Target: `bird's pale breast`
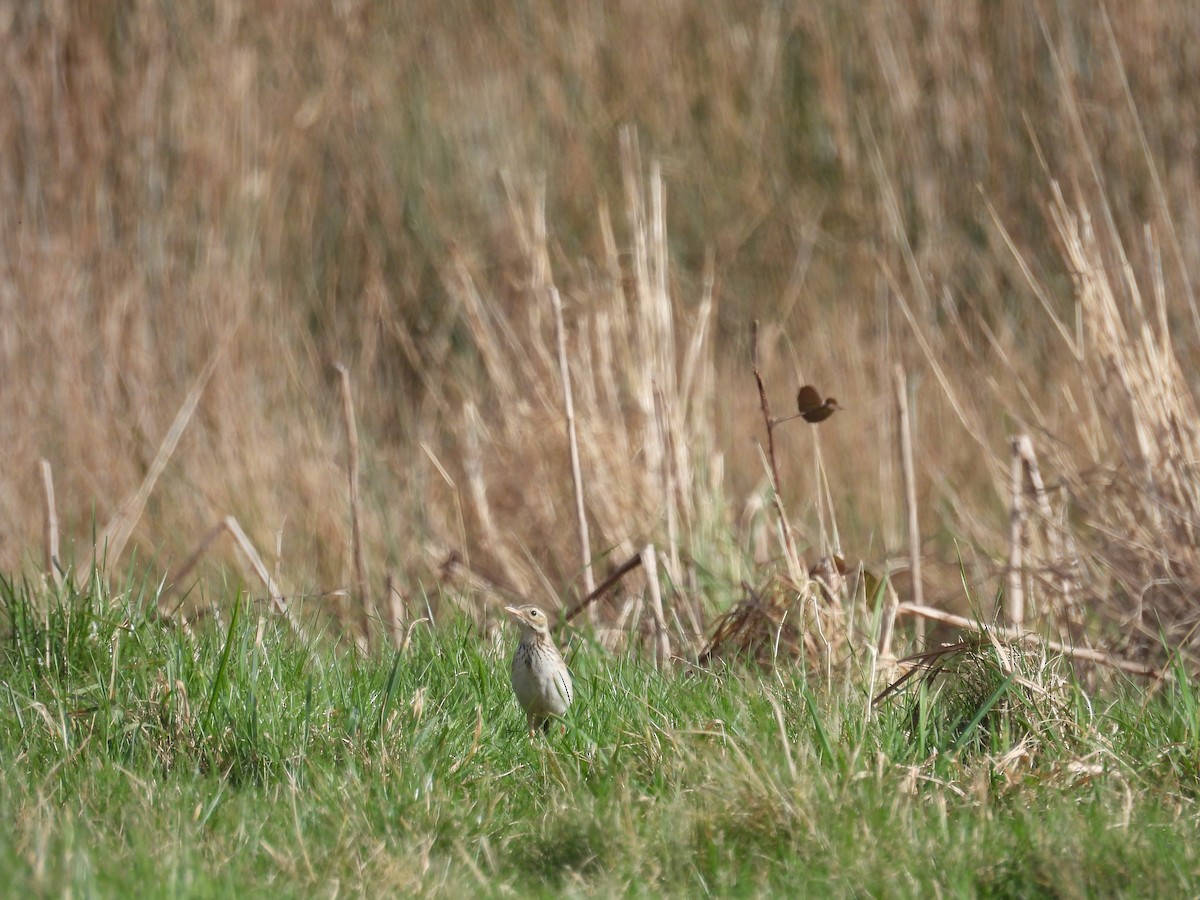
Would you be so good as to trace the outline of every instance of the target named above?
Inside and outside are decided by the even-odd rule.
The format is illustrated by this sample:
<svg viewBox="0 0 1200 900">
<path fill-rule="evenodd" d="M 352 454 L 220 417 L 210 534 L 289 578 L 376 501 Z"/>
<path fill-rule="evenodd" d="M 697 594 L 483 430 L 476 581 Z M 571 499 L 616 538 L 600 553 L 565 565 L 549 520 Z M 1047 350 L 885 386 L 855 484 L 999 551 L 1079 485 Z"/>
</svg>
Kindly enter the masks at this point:
<svg viewBox="0 0 1200 900">
<path fill-rule="evenodd" d="M 558 651 L 551 646 L 523 642 L 518 647 L 512 663 L 512 686 L 522 708 L 531 716 L 562 715 L 570 705 L 573 695 L 573 687 L 570 674 Z"/>
</svg>

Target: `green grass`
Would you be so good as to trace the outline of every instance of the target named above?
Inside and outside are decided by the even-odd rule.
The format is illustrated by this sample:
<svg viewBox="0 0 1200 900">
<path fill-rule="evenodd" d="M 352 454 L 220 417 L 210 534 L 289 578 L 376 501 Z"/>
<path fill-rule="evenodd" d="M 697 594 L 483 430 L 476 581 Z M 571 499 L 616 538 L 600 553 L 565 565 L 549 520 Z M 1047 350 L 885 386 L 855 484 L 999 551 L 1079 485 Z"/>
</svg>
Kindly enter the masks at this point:
<svg viewBox="0 0 1200 900">
<path fill-rule="evenodd" d="M 1200 884 L 1200 828 L 1197 821 L 1200 706 L 1191 683 L 1175 681 L 1149 697 L 1136 685 L 1117 685 L 1091 701 L 1069 683 L 1048 700 L 1016 696 L 1013 678 L 991 683 L 976 717 L 948 720 L 934 691 L 914 691 L 871 711 L 866 678 L 853 670 L 829 684 L 796 671 L 761 672 L 748 666 L 662 677 L 638 657 L 613 657 L 579 632 L 566 640 L 579 696 L 565 724 L 530 742 L 506 680 L 512 633 L 483 636 L 465 622 L 416 627 L 409 649 L 370 660 L 297 641 L 276 618 L 244 598 L 191 634 L 142 616 L 155 600 L 151 588 L 131 580 L 130 590 L 50 593 L 22 583 L 0 582 L 0 818 L 0 879 L 14 895 L 253 895 L 573 893 L 1054 896 L 1194 894 Z"/>
</svg>

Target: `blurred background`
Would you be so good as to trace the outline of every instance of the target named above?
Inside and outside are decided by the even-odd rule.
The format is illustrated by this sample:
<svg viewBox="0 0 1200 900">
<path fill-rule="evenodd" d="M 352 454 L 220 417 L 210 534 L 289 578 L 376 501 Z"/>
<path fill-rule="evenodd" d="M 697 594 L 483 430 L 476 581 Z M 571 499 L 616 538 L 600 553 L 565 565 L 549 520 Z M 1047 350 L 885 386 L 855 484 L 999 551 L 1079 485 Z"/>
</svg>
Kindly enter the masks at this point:
<svg viewBox="0 0 1200 900">
<path fill-rule="evenodd" d="M 147 564 L 168 581 L 223 517 L 234 516 L 288 593 L 357 601 L 339 362 L 349 373 L 358 430 L 365 577 L 378 602 L 386 584 L 413 604 L 451 576 L 552 603 L 579 595 L 583 582 L 550 286 L 561 294 L 595 577 L 651 541 L 665 552 L 671 581 L 721 607 L 781 555 L 764 455 L 765 427 L 750 363 L 751 322 L 759 320 L 760 365 L 774 415 L 794 411 L 796 388 L 810 381 L 846 409 L 817 427 L 798 420 L 775 430 L 782 498 L 807 562 L 836 553 L 877 573 L 904 570 L 909 551 L 896 410 L 898 388 L 909 404 L 927 602 L 990 609 L 1009 557 L 1009 437 L 1030 433 L 1048 489 L 1023 562 L 1032 609 L 1061 622 L 1170 627 L 1191 635 L 1190 588 L 1196 584 L 1193 385 L 1200 322 L 1192 293 L 1200 261 L 1200 16 L 1191 0 L 966 4 L 949 0 L 781 3 L 329 2 L 0 2 L 0 446 L 0 570 L 38 572 L 44 560 L 42 458 L 50 463 L 66 562 L 86 568 L 96 551 L 118 571 Z M 244 573 L 234 543 L 208 544 L 182 588 Z"/>
</svg>

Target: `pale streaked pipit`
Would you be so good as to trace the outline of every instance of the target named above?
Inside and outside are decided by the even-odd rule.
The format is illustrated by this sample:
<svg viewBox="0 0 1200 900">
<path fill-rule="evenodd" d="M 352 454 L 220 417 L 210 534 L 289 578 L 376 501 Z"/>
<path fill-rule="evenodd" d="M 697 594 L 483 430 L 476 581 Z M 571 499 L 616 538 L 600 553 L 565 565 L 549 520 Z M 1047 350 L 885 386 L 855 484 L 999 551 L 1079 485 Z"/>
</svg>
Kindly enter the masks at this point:
<svg viewBox="0 0 1200 900">
<path fill-rule="evenodd" d="M 506 607 L 505 611 L 515 619 L 521 630 L 521 636 L 512 661 L 511 681 L 514 692 L 526 715 L 530 736 L 538 726 L 544 726 L 550 716 L 562 716 L 573 700 L 573 687 L 570 673 L 550 634 L 548 617 L 538 606 L 526 605 L 519 607 Z"/>
</svg>

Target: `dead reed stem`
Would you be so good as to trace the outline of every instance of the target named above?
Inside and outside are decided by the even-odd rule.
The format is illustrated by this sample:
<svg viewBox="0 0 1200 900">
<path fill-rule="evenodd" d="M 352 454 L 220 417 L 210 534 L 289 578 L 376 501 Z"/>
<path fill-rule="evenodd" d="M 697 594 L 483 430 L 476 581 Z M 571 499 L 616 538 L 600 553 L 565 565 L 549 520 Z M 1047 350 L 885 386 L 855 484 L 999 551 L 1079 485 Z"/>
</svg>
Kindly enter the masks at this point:
<svg viewBox="0 0 1200 900">
<path fill-rule="evenodd" d="M 761 408 L 767 432 L 767 449 L 773 499 L 784 540 L 784 550 L 791 577 L 798 583 L 803 580 L 803 568 L 799 561 L 793 533 L 783 505 L 780 483 L 774 445 L 773 430 L 776 423 L 772 416 L 759 363 L 759 323 L 756 318 L 752 324 L 751 346 L 752 366 L 760 399 Z"/>
<path fill-rule="evenodd" d="M 167 601 L 179 592 L 183 582 L 221 534 L 227 532 L 244 555 L 249 564 L 266 588 L 272 605 L 276 611 L 283 615 L 292 631 L 305 642 L 306 646 L 311 644 L 306 630 L 285 601 L 276 579 L 272 577 L 260 555 L 236 519 L 232 514 L 215 523 L 173 577 L 168 587 L 160 596 L 158 603 L 159 612 L 172 616 L 176 610 L 164 613 Z"/>
<path fill-rule="evenodd" d="M 890 576 L 885 576 L 884 582 L 888 600 L 880 640 L 880 657 L 891 658 L 891 648 L 898 609 L 900 605 L 899 597 L 892 583 Z"/>
<path fill-rule="evenodd" d="M 395 579 L 392 573 L 388 572 L 385 577 L 385 594 L 388 604 L 388 624 L 393 646 L 397 649 L 403 648 L 405 635 L 404 622 L 405 604 L 403 596 L 395 583 Z"/>
<path fill-rule="evenodd" d="M 921 557 L 921 545 L 911 419 L 908 404 L 908 381 L 904 368 L 897 366 L 894 371 L 894 379 L 898 417 L 902 472 L 905 488 L 905 502 L 907 513 L 907 531 L 909 547 L 912 601 L 916 605 L 923 606 L 923 587 Z M 918 619 L 915 638 L 918 645 L 923 644 L 925 636 L 924 622 Z"/>
<path fill-rule="evenodd" d="M 656 658 L 657 667 L 661 669 L 667 665 L 672 656 L 660 589 L 657 576 L 657 562 L 656 551 L 653 545 L 647 545 L 642 551 L 641 555 L 649 592 L 651 611 L 654 618 L 657 635 L 658 651 Z"/>
<path fill-rule="evenodd" d="M 658 433 L 662 439 L 664 451 L 663 482 L 664 491 L 667 501 L 665 505 L 668 553 L 667 559 L 669 577 L 677 583 L 681 580 L 681 568 L 679 552 L 678 494 L 675 477 L 674 428 L 668 419 L 669 413 L 666 399 L 659 386 L 655 383 L 653 390 Z"/>
<path fill-rule="evenodd" d="M 1020 455 L 1024 465 L 1025 473 L 1031 487 L 1045 531 L 1048 553 L 1055 564 L 1063 566 L 1059 586 L 1065 607 L 1069 609 L 1073 603 L 1073 576 L 1069 568 L 1065 564 L 1064 542 L 1062 532 L 1054 520 L 1054 514 L 1049 501 L 1049 495 L 1042 477 L 1032 440 L 1027 434 L 1021 434 L 1016 438 L 1015 449 Z"/>
<path fill-rule="evenodd" d="M 57 588 L 62 585 L 62 575 L 59 557 L 59 531 L 51 466 L 48 460 L 42 458 L 39 465 L 41 476 L 45 506 L 44 533 L 45 571 Z"/>
<path fill-rule="evenodd" d="M 583 573 L 585 593 L 590 595 L 596 589 L 591 559 L 590 540 L 585 504 L 585 499 L 577 437 L 574 407 L 561 298 L 556 287 L 551 286 L 549 290 L 554 312 L 559 366 L 563 389 L 564 411 L 567 427 L 573 487 L 574 491 L 580 554 Z"/>
<path fill-rule="evenodd" d="M 919 618 L 932 620 L 980 633 L 987 633 L 1004 640 L 1016 640 L 1056 652 L 1077 660 L 1099 664 L 1131 674 L 1157 678 L 1166 676 L 1163 670 L 1147 664 L 1125 659 L 1092 649 L 1071 647 L 1060 642 L 1043 638 L 1031 632 L 1005 626 L 991 626 L 976 619 L 963 617 L 932 608 L 905 602 L 898 607 L 898 612 Z"/>
<path fill-rule="evenodd" d="M 1006 624 L 1011 628 L 1020 629 L 1024 623 L 1024 597 L 1022 571 L 1023 536 L 1025 528 L 1025 514 L 1023 496 L 1023 472 L 1024 468 L 1020 447 L 1021 436 L 1011 438 L 1010 487 L 1011 499 L 1008 566 L 1004 608 Z"/>
<path fill-rule="evenodd" d="M 1014 440 L 1014 451 L 1020 456 L 1036 500 L 1040 513 L 1047 523 L 1047 536 L 1051 555 L 1057 557 L 1060 553 L 1061 538 L 1058 531 L 1048 526 L 1052 522 L 1053 512 L 1049 503 L 1049 495 L 1042 478 L 1031 438 L 1026 434 L 1019 434 Z"/>
<path fill-rule="evenodd" d="M 360 622 L 360 649 L 368 653 L 373 645 L 373 620 L 378 616 L 369 588 L 362 537 L 361 508 L 359 486 L 360 475 L 359 460 L 359 442 L 349 373 L 345 365 L 339 362 L 334 366 L 339 375 L 344 419 L 348 446 L 348 474 L 352 531 L 352 550 L 359 600 Z"/>
</svg>

